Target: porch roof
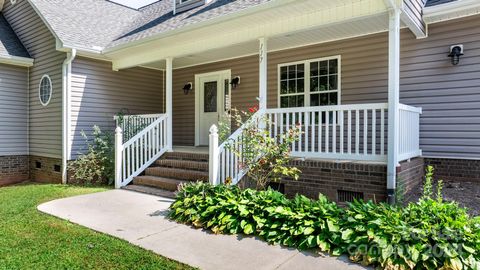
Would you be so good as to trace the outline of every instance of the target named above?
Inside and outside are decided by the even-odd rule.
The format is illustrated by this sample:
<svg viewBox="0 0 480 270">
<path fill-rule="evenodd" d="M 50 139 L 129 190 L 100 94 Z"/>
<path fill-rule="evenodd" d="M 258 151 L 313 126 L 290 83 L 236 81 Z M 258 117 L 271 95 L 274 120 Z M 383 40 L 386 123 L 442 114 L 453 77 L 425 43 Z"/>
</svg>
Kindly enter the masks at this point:
<svg viewBox="0 0 480 270">
<path fill-rule="evenodd" d="M 24 66 L 29 66 L 33 63 L 33 59 L 31 59 L 29 54 L 12 29 L 0 11 L 0 63 L 4 63 L 17 65 Z"/>
<path fill-rule="evenodd" d="M 236 57 L 250 55 L 258 53 L 258 37 L 268 37 L 269 41 L 268 50 L 272 51 L 284 49 L 381 32 L 388 31 L 388 8 L 383 0 L 320 0 L 304 0 L 300 1 L 278 0 L 263 4 L 256 12 L 230 18 L 226 16 L 216 19 L 210 19 L 207 24 L 197 23 L 190 29 L 171 31 L 160 37 L 140 40 L 135 44 L 127 47 L 104 51 L 105 55 L 112 60 L 114 69 L 122 69 L 140 65 L 164 69 L 165 65 L 163 59 L 170 57 L 175 58 L 174 64 L 175 68 Z"/>
</svg>

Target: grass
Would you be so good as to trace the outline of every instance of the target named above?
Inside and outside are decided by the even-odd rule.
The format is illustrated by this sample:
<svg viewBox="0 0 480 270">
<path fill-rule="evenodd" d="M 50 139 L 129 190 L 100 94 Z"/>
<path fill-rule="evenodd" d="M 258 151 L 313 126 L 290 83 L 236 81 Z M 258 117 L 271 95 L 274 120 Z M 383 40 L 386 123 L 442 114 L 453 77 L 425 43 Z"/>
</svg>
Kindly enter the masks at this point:
<svg viewBox="0 0 480 270">
<path fill-rule="evenodd" d="M 0 269 L 193 269 L 187 266 L 132 245 L 127 242 L 39 212 L 36 208 L 41 203 L 60 198 L 102 191 L 106 188 L 91 188 L 70 186 L 29 184 L 9 187 L 0 188 Z"/>
</svg>

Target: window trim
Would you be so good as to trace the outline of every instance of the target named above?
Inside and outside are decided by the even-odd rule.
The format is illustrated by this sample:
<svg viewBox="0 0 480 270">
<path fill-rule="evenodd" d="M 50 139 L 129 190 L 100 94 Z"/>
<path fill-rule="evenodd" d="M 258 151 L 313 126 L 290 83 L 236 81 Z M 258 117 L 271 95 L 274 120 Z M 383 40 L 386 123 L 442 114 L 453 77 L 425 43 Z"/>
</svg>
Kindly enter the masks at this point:
<svg viewBox="0 0 480 270">
<path fill-rule="evenodd" d="M 38 91 L 38 95 L 40 103 L 45 107 L 46 106 L 49 104 L 52 98 L 53 94 L 53 84 L 51 79 L 49 75 L 47 74 L 46 74 L 42 76 L 39 82 Z M 42 100 L 41 95 L 41 88 L 42 82 L 45 78 L 48 79 L 50 86 L 51 89 L 49 98 L 45 104 Z"/>
<path fill-rule="evenodd" d="M 325 90 L 320 93 L 329 93 L 338 92 L 338 100 L 337 105 L 341 105 L 342 88 L 341 85 L 342 81 L 341 77 L 342 73 L 341 66 L 341 55 L 335 55 L 333 56 L 323 57 L 290 62 L 283 63 L 277 64 L 277 108 L 281 108 L 281 96 L 297 96 L 301 95 L 297 93 L 287 94 L 280 94 L 281 90 L 281 68 L 287 66 L 293 65 L 304 64 L 304 74 L 305 87 L 303 95 L 304 95 L 304 107 L 310 107 L 310 101 L 311 95 L 319 92 L 311 92 L 310 85 L 310 79 L 311 81 L 310 72 L 310 63 L 330 60 L 337 59 L 337 78 L 338 90 Z"/>
</svg>

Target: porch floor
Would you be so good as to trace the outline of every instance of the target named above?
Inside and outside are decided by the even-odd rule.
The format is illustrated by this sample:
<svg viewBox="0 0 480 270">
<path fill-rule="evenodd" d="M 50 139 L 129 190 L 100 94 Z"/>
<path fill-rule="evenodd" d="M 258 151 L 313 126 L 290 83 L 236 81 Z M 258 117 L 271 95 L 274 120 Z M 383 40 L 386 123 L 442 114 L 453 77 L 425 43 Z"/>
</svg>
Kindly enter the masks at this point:
<svg viewBox="0 0 480 270">
<path fill-rule="evenodd" d="M 265 242 L 251 237 L 224 235 L 216 235 L 184 225 L 173 222 L 166 218 L 171 199 L 123 190 L 112 190 L 104 192 L 79 196 L 51 201 L 37 207 L 40 211 L 128 241 L 133 244 L 167 257 L 203 269 L 328 269 L 350 270 L 367 268 L 349 262 L 345 257 L 336 258 L 311 252 L 301 252 L 295 249 L 269 245 Z"/>
</svg>

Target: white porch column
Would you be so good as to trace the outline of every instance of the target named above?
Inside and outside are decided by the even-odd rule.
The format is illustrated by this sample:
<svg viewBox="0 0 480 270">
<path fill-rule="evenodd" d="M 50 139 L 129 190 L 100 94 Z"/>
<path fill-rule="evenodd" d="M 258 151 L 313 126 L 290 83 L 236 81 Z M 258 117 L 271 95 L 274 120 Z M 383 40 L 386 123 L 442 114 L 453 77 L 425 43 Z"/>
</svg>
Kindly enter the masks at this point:
<svg viewBox="0 0 480 270">
<path fill-rule="evenodd" d="M 166 93 L 165 98 L 166 96 L 165 105 L 166 103 L 165 109 L 166 107 L 167 121 L 167 140 L 168 150 L 172 152 L 173 146 L 173 123 L 172 119 L 173 117 L 172 98 L 173 90 L 173 58 L 169 57 L 170 58 L 166 58 L 166 70 L 165 74 L 166 78 Z"/>
<path fill-rule="evenodd" d="M 266 109 L 267 107 L 267 74 L 268 70 L 267 65 L 267 38 L 263 37 L 259 39 L 259 109 Z"/>
<path fill-rule="evenodd" d="M 399 135 L 399 104 L 400 82 L 400 10 L 395 9 L 390 12 L 389 25 L 389 60 L 388 66 L 389 70 L 388 89 L 388 153 L 387 176 L 387 193 L 389 202 L 393 203 L 395 199 L 396 179 L 396 169 L 398 165 Z"/>
</svg>

